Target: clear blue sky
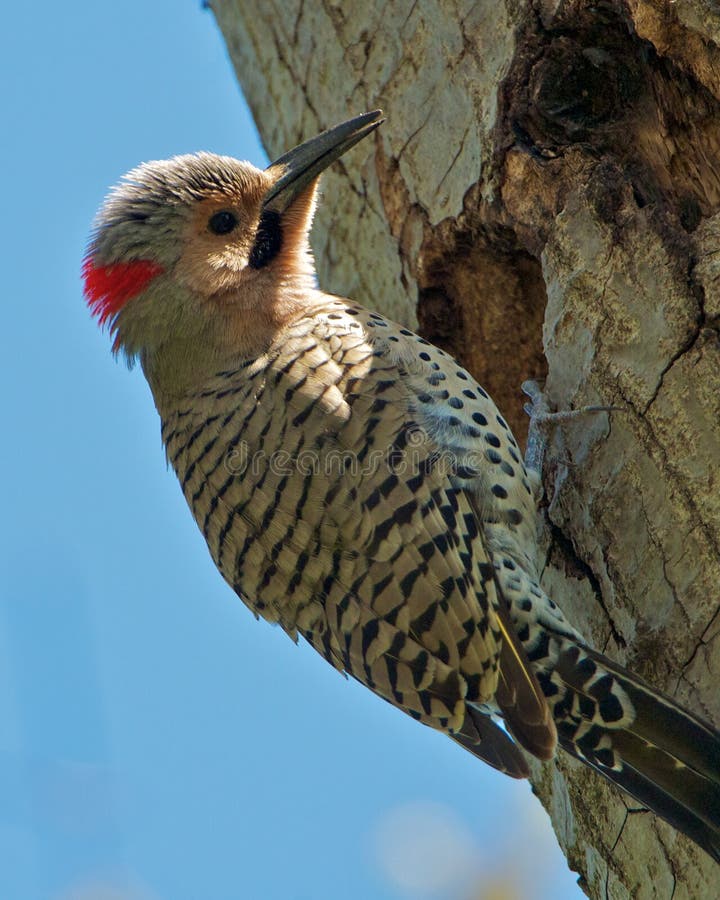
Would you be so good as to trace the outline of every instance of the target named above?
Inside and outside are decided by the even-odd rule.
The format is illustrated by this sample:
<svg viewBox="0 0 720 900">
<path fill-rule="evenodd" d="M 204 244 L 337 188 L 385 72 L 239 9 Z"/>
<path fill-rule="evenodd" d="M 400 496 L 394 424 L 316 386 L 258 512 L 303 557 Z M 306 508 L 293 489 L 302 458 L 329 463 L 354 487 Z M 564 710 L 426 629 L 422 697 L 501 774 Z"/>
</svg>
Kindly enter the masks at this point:
<svg viewBox="0 0 720 900">
<path fill-rule="evenodd" d="M 197 3 L 173 0 L 12 4 L 4 8 L 0 60 L 3 89 L 3 326 L 0 333 L 4 416 L 0 446 L 3 484 L 0 568 L 0 897 L 17 900 L 480 900 L 508 877 L 522 900 L 564 900 L 581 896 L 529 787 L 497 775 L 443 737 L 423 728 L 336 673 L 309 649 L 253 618 L 217 575 L 162 453 L 157 419 L 143 375 L 113 361 L 107 336 L 98 330 L 82 303 L 79 270 L 91 220 L 107 188 L 139 161 L 207 148 L 263 163 L 265 158 L 212 16 Z"/>
</svg>

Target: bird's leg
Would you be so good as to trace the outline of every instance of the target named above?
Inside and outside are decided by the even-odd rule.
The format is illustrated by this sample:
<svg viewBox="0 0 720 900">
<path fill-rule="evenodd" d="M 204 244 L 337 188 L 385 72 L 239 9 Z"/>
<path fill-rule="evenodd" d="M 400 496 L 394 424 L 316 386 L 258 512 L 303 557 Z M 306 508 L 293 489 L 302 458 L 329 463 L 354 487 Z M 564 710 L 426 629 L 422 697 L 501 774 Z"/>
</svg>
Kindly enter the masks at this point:
<svg viewBox="0 0 720 900">
<path fill-rule="evenodd" d="M 545 429 L 550 425 L 557 425 L 589 414 L 616 411 L 620 408 L 612 406 L 592 405 L 573 410 L 550 412 L 546 397 L 538 383 L 533 380 L 526 380 L 521 386 L 524 393 L 529 397 L 531 402 L 524 405 L 524 411 L 530 416 L 525 462 L 527 468 L 541 474 L 547 443 Z"/>
</svg>

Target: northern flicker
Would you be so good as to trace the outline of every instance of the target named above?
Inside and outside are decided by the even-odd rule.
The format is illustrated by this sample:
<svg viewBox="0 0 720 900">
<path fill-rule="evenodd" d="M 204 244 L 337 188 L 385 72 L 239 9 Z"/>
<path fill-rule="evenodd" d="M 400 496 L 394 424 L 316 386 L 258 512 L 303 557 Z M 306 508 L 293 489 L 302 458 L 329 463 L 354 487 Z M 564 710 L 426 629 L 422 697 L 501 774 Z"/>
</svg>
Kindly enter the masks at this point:
<svg viewBox="0 0 720 900">
<path fill-rule="evenodd" d="M 83 271 L 89 308 L 114 334 L 114 350 L 143 366 L 162 422 L 162 440 L 193 515 L 222 576 L 251 610 L 296 638 L 301 635 L 331 664 L 424 724 L 442 731 L 489 764 L 517 778 L 529 775 L 521 748 L 546 761 L 559 745 L 632 795 L 720 860 L 720 733 L 589 646 L 539 585 L 535 540 L 537 473 L 525 465 L 517 441 L 485 390 L 451 357 L 416 334 L 353 302 L 318 290 L 308 240 L 320 172 L 382 122 L 378 111 L 357 117 L 302 144 L 263 170 L 232 158 L 201 153 L 140 165 L 110 193 L 99 213 Z"/>
</svg>

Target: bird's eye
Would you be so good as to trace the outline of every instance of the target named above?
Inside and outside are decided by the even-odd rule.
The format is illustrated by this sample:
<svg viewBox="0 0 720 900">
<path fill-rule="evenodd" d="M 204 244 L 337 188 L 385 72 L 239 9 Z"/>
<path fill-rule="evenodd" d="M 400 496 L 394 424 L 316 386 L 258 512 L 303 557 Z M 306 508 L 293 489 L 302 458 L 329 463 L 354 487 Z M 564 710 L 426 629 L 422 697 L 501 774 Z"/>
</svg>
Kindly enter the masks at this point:
<svg viewBox="0 0 720 900">
<path fill-rule="evenodd" d="M 232 212 L 226 211 L 219 211 L 211 216 L 208 222 L 208 227 L 210 231 L 217 235 L 222 235 L 227 234 L 234 230 L 238 223 L 236 216 Z"/>
</svg>

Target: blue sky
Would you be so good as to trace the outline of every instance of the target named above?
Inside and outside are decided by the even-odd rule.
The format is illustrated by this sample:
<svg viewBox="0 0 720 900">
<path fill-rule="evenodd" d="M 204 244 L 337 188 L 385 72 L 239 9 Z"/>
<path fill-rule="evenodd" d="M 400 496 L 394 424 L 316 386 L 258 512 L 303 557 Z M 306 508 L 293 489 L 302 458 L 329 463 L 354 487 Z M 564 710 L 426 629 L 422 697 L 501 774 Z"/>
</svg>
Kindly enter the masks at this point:
<svg viewBox="0 0 720 900">
<path fill-rule="evenodd" d="M 528 787 L 497 775 L 443 737 L 423 728 L 336 673 L 306 646 L 294 646 L 280 631 L 255 621 L 217 575 L 161 451 L 158 421 L 142 374 L 118 364 L 82 302 L 79 269 L 92 218 L 109 185 L 142 160 L 207 148 L 263 163 L 265 158 L 212 16 L 196 2 L 126 0 L 122 3 L 10 3 L 4 11 L 0 63 L 4 92 L 2 244 L 6 282 L 0 352 L 5 414 L 0 449 L 4 491 L 0 552 L 0 896 L 9 900 L 337 900 L 480 900 L 508 880 L 521 900 L 563 900 L 582 896 Z"/>
</svg>

